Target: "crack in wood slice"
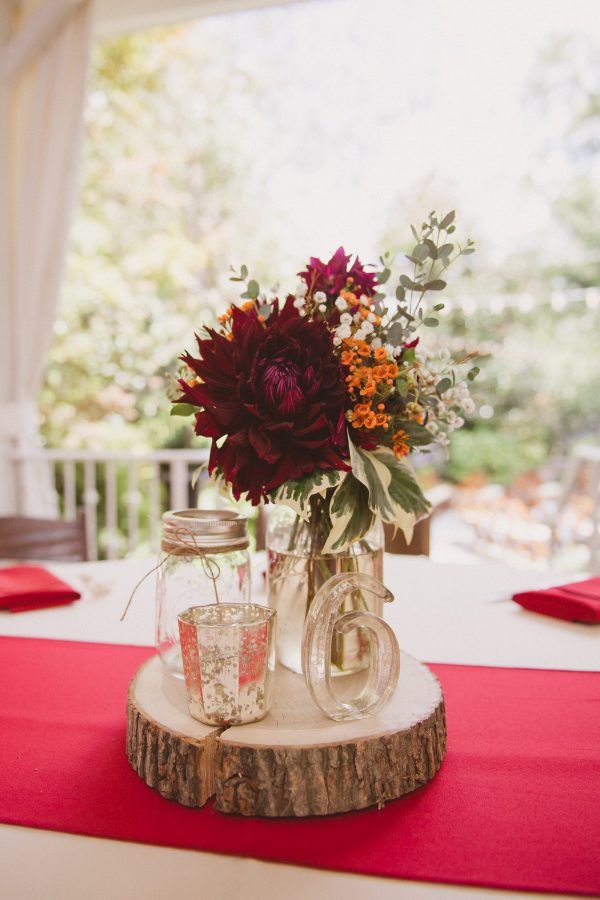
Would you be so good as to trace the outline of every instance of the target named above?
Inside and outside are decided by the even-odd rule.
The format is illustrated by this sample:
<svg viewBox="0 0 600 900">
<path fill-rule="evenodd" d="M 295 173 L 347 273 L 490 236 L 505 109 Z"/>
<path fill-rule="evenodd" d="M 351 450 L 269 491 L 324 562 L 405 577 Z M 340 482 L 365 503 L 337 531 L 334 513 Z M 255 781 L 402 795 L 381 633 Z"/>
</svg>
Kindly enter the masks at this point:
<svg viewBox="0 0 600 900">
<path fill-rule="evenodd" d="M 161 664 L 157 657 L 153 657 L 141 666 L 131 684 L 128 692 L 126 751 L 130 764 L 141 778 L 164 797 L 192 807 L 202 806 L 215 792 L 215 766 L 217 738 L 221 730 L 195 721 L 188 714 L 183 687 L 163 675 Z"/>
<path fill-rule="evenodd" d="M 403 653 L 400 682 L 393 699 L 376 717 L 336 723 L 328 719 L 314 705 L 301 677 L 280 668 L 277 673 L 275 702 L 268 718 L 259 723 L 223 729 L 203 725 L 188 716 L 184 686 L 165 676 L 157 656 L 146 662 L 138 671 L 130 687 L 127 708 L 127 756 L 135 772 L 162 795 L 188 806 L 201 806 L 215 793 L 217 810 L 232 814 L 269 817 L 323 815 L 382 805 L 427 783 L 441 767 L 447 745 L 444 700 L 439 682 L 425 666 Z M 348 694 L 356 690 L 351 678 L 343 679 Z"/>
</svg>

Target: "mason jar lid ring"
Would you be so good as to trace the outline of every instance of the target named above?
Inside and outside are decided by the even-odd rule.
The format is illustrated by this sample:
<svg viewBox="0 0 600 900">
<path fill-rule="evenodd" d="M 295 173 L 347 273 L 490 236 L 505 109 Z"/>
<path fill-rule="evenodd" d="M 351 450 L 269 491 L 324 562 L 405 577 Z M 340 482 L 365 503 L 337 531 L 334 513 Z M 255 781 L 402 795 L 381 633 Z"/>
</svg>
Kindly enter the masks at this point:
<svg viewBox="0 0 600 900">
<path fill-rule="evenodd" d="M 220 553 L 229 550 L 248 548 L 247 518 L 235 512 L 227 510 L 202 510 L 190 508 L 191 509 L 169 510 L 163 514 L 162 549 L 167 552 L 179 554 L 184 552 L 197 553 Z"/>
</svg>

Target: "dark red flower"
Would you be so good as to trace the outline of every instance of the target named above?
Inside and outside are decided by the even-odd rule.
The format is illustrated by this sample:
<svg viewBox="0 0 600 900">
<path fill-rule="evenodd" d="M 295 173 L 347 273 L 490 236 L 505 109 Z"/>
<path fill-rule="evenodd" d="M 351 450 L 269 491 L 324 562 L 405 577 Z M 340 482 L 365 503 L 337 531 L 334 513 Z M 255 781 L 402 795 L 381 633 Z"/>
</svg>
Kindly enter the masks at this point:
<svg viewBox="0 0 600 900">
<path fill-rule="evenodd" d="M 298 274 L 313 292 L 321 291 L 331 298 L 337 297 L 341 290 L 349 289 L 359 297 L 364 294 L 369 297 L 373 296 L 376 291 L 377 279 L 375 272 L 367 272 L 357 257 L 350 267 L 351 255 L 345 253 L 344 248 L 340 247 L 326 264 L 315 256 L 311 258 L 306 270 Z"/>
<path fill-rule="evenodd" d="M 365 429 L 350 428 L 351 438 L 354 444 L 365 450 L 372 451 L 376 449 L 381 442 L 379 437 L 372 431 Z"/>
<path fill-rule="evenodd" d="M 265 323 L 260 322 L 255 308 L 246 311 L 233 307 L 231 339 L 210 329 L 208 338 L 198 338 L 199 359 L 187 354 L 181 358 L 202 379 L 199 384 L 180 383 L 185 400 L 201 408 L 196 415 L 195 434 L 213 438 L 208 470 L 221 469 L 237 500 L 245 491 L 255 506 L 269 492 L 290 479 L 297 479 L 317 469 L 349 469 L 344 407 L 346 395 L 342 369 L 333 354 L 332 337 L 323 321 L 312 321 L 300 316 L 291 296 L 280 311 L 277 304 Z"/>
</svg>

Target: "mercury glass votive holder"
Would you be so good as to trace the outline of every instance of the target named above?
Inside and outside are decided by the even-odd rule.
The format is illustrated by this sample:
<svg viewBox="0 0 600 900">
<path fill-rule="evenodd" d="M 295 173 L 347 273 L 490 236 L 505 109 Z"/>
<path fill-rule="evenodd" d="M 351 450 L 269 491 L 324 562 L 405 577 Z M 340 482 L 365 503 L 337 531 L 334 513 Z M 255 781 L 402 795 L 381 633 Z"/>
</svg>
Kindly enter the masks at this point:
<svg viewBox="0 0 600 900">
<path fill-rule="evenodd" d="M 190 715 L 209 725 L 240 725 L 260 720 L 268 714 L 271 704 L 275 663 L 275 636 L 276 614 L 273 609 L 250 603 L 228 603 L 192 607 L 179 614 L 178 619 L 185 681 Z"/>
</svg>

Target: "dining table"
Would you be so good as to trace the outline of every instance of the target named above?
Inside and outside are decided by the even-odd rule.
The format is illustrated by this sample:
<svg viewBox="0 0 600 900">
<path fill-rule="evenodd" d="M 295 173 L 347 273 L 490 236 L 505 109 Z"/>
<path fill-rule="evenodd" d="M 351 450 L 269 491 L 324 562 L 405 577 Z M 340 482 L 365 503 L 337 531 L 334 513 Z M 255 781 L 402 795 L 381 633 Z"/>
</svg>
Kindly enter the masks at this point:
<svg viewBox="0 0 600 900">
<path fill-rule="evenodd" d="M 40 897 L 73 900 L 104 898 L 221 898 L 238 896 L 250 900 L 340 897 L 349 900 L 369 897 L 444 900 L 455 898 L 509 898 L 518 894 L 543 897 L 567 895 L 380 877 L 166 846 L 6 824 L 0 824 L 0 880 L 2 896 L 14 900 L 29 900 Z M 424 557 L 386 555 L 385 582 L 396 598 L 386 607 L 385 617 L 395 630 L 401 649 L 426 663 L 575 672 L 598 672 L 600 660 L 600 627 L 561 620 L 527 611 L 511 600 L 515 592 L 554 585 L 562 576 L 546 571 L 515 568 L 498 562 L 438 563 Z M 154 644 L 154 560 L 145 557 L 114 561 L 42 563 L 45 567 L 79 591 L 82 599 L 67 605 L 16 613 L 0 612 L 0 636 L 150 647 Z M 265 604 L 264 556 L 253 556 L 253 601 Z M 121 615 L 135 586 L 137 590 L 124 621 Z M 2 664 L 2 682 L 11 678 L 11 672 Z"/>
</svg>

